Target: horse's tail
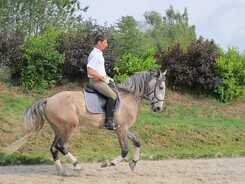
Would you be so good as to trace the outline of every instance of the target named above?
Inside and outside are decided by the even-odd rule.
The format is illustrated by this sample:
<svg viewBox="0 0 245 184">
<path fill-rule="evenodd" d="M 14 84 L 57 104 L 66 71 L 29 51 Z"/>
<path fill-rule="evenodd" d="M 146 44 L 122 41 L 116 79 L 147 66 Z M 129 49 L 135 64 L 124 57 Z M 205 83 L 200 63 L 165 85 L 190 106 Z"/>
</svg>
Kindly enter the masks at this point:
<svg viewBox="0 0 245 184">
<path fill-rule="evenodd" d="M 22 132 L 24 136 L 20 139 L 13 143 L 0 151 L 5 154 L 10 154 L 18 150 L 21 146 L 25 144 L 29 137 L 35 132 L 39 131 L 44 125 L 44 123 L 46 119 L 44 112 L 44 105 L 45 105 L 47 101 L 46 99 L 42 99 L 34 103 L 29 107 L 25 113 L 22 124 L 21 129 L 22 127 Z"/>
</svg>

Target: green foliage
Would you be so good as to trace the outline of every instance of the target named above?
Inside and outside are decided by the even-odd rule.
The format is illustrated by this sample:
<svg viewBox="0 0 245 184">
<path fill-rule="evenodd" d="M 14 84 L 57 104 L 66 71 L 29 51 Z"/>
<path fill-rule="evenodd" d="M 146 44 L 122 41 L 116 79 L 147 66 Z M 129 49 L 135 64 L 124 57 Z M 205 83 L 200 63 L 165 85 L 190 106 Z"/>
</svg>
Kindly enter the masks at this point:
<svg viewBox="0 0 245 184">
<path fill-rule="evenodd" d="M 220 51 L 220 57 L 216 59 L 216 64 L 218 68 L 219 72 L 219 76 L 223 78 L 224 79 L 224 83 L 223 84 L 218 86 L 216 90 L 222 100 L 222 101 L 226 102 L 231 100 L 241 94 L 245 92 L 245 51 L 242 56 L 241 54 L 240 56 L 239 51 L 237 48 L 228 48 L 228 52 L 224 52 L 221 48 Z"/>
<path fill-rule="evenodd" d="M 138 27 L 138 22 L 131 16 L 127 16 L 125 17 L 121 17 L 121 19 L 116 22 L 115 27 L 115 28 L 111 30 L 109 40 L 110 42 L 109 47 L 113 50 L 114 54 L 120 57 L 129 53 L 133 54 L 135 56 L 139 56 L 145 49 L 146 51 L 147 45 L 148 43 L 144 40 L 142 32 L 139 31 L 137 27 Z"/>
<path fill-rule="evenodd" d="M 23 87 L 28 89 L 41 88 L 47 88 L 56 84 L 62 78 L 74 81 L 86 75 L 86 69 L 87 57 L 92 48 L 95 35 L 101 33 L 107 35 L 109 40 L 109 46 L 104 53 L 106 68 L 108 75 L 115 76 L 116 80 L 121 81 L 138 71 L 146 69 L 158 67 L 155 63 L 160 63 L 163 68 L 168 68 L 168 83 L 179 89 L 185 87 L 194 93 L 199 92 L 213 95 L 214 90 L 224 102 L 230 100 L 244 92 L 244 55 L 239 57 L 235 51 L 225 54 L 219 59 L 215 66 L 214 61 L 218 54 L 216 50 L 216 46 L 213 41 L 209 43 L 200 39 L 196 40 L 195 26 L 189 25 L 187 8 L 183 13 L 174 10 L 172 6 L 167 9 L 164 16 L 159 13 L 154 11 L 145 13 L 145 22 L 138 22 L 131 16 L 121 17 L 112 27 L 100 26 L 94 20 L 82 21 L 76 13 L 78 11 L 86 11 L 88 7 L 81 9 L 79 1 L 75 0 L 51 0 L 35 1 L 2 0 L 0 4 L 0 68 L 7 68 L 10 75 L 2 70 L 0 76 L 3 80 L 11 80 L 16 83 L 20 82 Z M 154 48 L 156 52 L 153 59 L 153 54 L 148 54 L 148 48 Z M 52 30 L 62 30 L 66 30 L 61 34 Z M 36 37 L 30 37 L 39 33 Z M 232 61 L 227 62 L 227 58 Z M 28 38 L 25 36 L 29 34 Z"/>
<path fill-rule="evenodd" d="M 85 12 L 89 7 L 85 7 L 83 10 L 80 6 L 80 2 L 77 0 L 41 0 L 43 1 L 37 0 L 21 0 L 23 1 L 15 0 L 1 0 L 0 5 L 0 23 L 1 31 L 8 32 L 14 30 L 19 29 L 25 33 L 30 35 L 34 35 L 39 32 L 43 32 L 48 28 L 52 28 L 52 30 L 62 29 L 65 30 L 73 27 L 80 22 L 81 18 L 81 12 Z"/>
<path fill-rule="evenodd" d="M 174 10 L 172 6 L 171 6 L 166 10 L 166 14 L 167 15 L 163 16 L 159 13 L 154 11 L 148 12 L 144 14 L 147 24 L 150 26 L 146 33 L 147 35 L 151 37 L 153 43 L 154 43 L 155 47 L 163 51 L 167 51 L 169 47 L 176 44 L 180 44 L 181 48 L 185 50 L 192 42 L 196 40 L 195 26 L 189 26 L 188 19 L 188 14 L 187 9 L 185 9 L 183 15 L 179 12 Z"/>
<path fill-rule="evenodd" d="M 135 72 L 142 71 L 148 69 L 155 69 L 160 68 L 160 65 L 156 64 L 156 61 L 153 56 L 155 52 L 155 50 L 153 49 L 147 49 L 149 50 L 145 51 L 141 57 L 134 56 L 134 55 L 130 53 L 121 57 L 117 62 L 115 65 L 114 69 L 116 73 L 114 77 L 115 80 L 120 82 L 124 80 L 135 73 Z"/>
<path fill-rule="evenodd" d="M 43 88 L 47 88 L 55 85 L 57 81 L 59 81 L 62 77 L 60 69 L 60 65 L 64 62 L 65 57 L 57 51 L 57 47 L 56 38 L 59 36 L 60 32 L 54 31 L 55 32 L 46 33 L 38 35 L 34 37 L 29 37 L 23 48 L 24 56 L 25 61 L 26 59 L 26 65 L 22 67 L 21 78 L 21 85 L 26 89 L 32 90 L 37 87 Z"/>
</svg>

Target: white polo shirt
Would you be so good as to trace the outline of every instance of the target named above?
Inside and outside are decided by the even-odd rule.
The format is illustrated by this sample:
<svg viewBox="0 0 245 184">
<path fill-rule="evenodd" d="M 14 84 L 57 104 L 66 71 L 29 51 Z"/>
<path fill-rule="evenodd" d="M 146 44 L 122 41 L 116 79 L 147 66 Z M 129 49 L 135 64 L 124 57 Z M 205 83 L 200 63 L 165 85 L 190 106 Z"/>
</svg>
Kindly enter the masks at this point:
<svg viewBox="0 0 245 184">
<path fill-rule="evenodd" d="M 100 50 L 94 47 L 90 54 L 89 55 L 88 59 L 87 68 L 89 67 L 96 71 L 98 73 L 103 76 L 107 76 L 105 69 L 105 61 L 103 56 L 103 52 Z M 93 77 L 88 74 L 89 79 L 90 78 L 94 78 Z"/>
</svg>

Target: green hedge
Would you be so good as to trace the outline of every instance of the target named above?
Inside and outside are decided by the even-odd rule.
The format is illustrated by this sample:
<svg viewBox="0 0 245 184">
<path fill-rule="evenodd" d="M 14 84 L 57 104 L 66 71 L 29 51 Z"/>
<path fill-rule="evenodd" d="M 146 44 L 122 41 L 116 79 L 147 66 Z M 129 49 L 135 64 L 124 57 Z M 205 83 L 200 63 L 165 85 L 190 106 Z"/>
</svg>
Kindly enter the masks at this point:
<svg viewBox="0 0 245 184">
<path fill-rule="evenodd" d="M 114 78 L 115 80 L 120 82 L 124 80 L 125 80 L 136 72 L 141 71 L 148 69 L 157 69 L 161 66 L 156 63 L 156 59 L 153 57 L 155 53 L 155 50 L 153 49 L 148 49 L 139 57 L 135 56 L 132 54 L 123 55 L 116 63 L 114 67 L 115 73 Z"/>
<path fill-rule="evenodd" d="M 239 54 L 239 50 L 236 48 L 228 48 L 228 51 L 226 52 L 221 49 L 220 50 L 220 57 L 216 59 L 216 65 L 217 65 L 220 77 L 222 77 L 224 81 L 222 85 L 218 86 L 219 87 L 215 90 L 219 95 L 222 101 L 226 102 L 238 96 L 243 93 L 244 93 L 245 89 L 245 53 L 241 54 Z"/>
<path fill-rule="evenodd" d="M 61 80 L 62 76 L 60 66 L 64 61 L 65 57 L 64 54 L 60 54 L 57 49 L 58 46 L 56 42 L 57 38 L 61 32 L 56 31 L 48 33 L 40 34 L 36 36 L 29 37 L 23 48 L 25 64 L 23 65 L 21 73 L 21 86 L 27 89 L 32 90 L 37 87 L 42 88 L 47 88 L 55 85 L 57 81 Z"/>
</svg>

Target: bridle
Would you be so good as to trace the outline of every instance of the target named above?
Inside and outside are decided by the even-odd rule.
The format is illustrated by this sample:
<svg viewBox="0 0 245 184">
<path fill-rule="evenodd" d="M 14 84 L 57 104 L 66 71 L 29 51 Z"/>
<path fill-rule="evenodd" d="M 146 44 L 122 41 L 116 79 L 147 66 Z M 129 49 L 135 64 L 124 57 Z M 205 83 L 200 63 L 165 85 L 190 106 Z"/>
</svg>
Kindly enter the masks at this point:
<svg viewBox="0 0 245 184">
<path fill-rule="evenodd" d="M 152 91 L 147 94 L 148 96 L 152 94 L 153 92 L 154 94 L 155 95 L 151 98 L 153 99 L 148 99 L 151 101 L 151 105 L 152 105 L 159 102 L 164 102 L 164 99 L 159 99 L 156 95 L 156 91 L 157 85 L 160 80 L 157 78 L 155 86 L 153 91 Z M 154 102 L 153 101 L 154 99 L 158 100 Z"/>
</svg>

